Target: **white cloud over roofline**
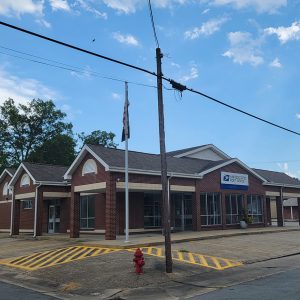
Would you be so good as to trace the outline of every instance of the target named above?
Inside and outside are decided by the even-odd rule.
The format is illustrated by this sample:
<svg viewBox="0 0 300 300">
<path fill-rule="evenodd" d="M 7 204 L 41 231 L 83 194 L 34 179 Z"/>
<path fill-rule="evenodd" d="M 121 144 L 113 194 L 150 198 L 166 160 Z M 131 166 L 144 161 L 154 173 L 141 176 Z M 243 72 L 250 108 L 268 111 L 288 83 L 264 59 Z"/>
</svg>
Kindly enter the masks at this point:
<svg viewBox="0 0 300 300">
<path fill-rule="evenodd" d="M 275 34 L 279 40 L 281 44 L 284 44 L 289 41 L 294 40 L 300 40 L 300 21 L 296 21 L 291 24 L 291 26 L 286 27 L 282 26 L 276 27 L 271 27 L 264 29 L 264 33 L 268 35 L 272 35 Z"/>
<path fill-rule="evenodd" d="M 119 42 L 125 44 L 133 46 L 139 46 L 139 42 L 138 41 L 133 35 L 129 34 L 121 34 L 120 32 L 116 32 L 113 34 L 113 38 Z"/>
<path fill-rule="evenodd" d="M 44 1 L 45 0 L 1 0 L 0 3 L 0 15 L 9 16 L 17 16 L 19 17 L 24 14 L 31 14 L 36 16 L 40 16 L 43 15 Z"/>
</svg>

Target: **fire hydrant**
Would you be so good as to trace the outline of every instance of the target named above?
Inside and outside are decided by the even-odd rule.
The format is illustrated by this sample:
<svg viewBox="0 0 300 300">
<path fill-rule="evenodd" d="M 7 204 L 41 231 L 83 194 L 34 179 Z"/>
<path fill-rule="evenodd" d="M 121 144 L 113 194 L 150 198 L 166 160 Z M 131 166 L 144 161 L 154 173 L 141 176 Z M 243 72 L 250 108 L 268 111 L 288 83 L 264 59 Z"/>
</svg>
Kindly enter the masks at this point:
<svg viewBox="0 0 300 300">
<path fill-rule="evenodd" d="M 143 274 L 143 269 L 142 269 L 145 264 L 144 258 L 143 256 L 143 252 L 142 252 L 139 247 L 135 252 L 133 261 L 135 265 L 134 264 L 136 274 L 141 275 L 139 274 Z"/>
</svg>

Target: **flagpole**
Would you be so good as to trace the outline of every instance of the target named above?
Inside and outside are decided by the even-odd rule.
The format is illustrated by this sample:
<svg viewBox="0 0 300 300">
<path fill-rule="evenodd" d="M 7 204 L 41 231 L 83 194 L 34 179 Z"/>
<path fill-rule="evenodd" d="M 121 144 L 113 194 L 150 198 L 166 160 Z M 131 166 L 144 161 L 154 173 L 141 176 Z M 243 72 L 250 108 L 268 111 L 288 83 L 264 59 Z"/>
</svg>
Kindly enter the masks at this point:
<svg viewBox="0 0 300 300">
<path fill-rule="evenodd" d="M 129 83 L 125 82 L 125 106 L 127 109 L 125 116 L 125 125 L 126 123 L 125 130 L 125 242 L 129 242 L 129 200 L 128 181 L 128 84 Z"/>
</svg>

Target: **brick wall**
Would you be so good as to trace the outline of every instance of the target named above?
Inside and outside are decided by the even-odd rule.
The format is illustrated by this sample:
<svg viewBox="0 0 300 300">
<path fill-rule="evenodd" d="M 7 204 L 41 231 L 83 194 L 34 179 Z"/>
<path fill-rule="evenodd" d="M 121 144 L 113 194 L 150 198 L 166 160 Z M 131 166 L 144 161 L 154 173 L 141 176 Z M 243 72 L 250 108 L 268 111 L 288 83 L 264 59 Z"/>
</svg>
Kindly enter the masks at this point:
<svg viewBox="0 0 300 300">
<path fill-rule="evenodd" d="M 6 173 L 6 174 L 2 179 L 0 183 L 0 232 L 2 228 L 3 229 L 7 230 L 10 229 L 11 211 L 11 202 L 12 196 L 7 194 L 3 195 L 4 189 L 4 185 L 11 180 L 11 176 L 8 176 L 10 175 Z"/>
</svg>

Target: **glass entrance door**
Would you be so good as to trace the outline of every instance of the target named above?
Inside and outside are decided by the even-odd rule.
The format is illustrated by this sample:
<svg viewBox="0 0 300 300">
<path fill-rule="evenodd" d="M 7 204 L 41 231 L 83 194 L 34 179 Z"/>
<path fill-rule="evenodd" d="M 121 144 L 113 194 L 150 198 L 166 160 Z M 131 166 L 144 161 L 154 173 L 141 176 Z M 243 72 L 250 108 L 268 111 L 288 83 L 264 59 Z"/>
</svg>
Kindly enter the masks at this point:
<svg viewBox="0 0 300 300">
<path fill-rule="evenodd" d="M 174 208 L 175 212 L 174 214 L 175 218 L 174 222 L 174 226 L 176 230 L 182 230 L 180 231 L 188 230 L 192 230 L 192 194 L 188 193 L 175 193 L 177 194 L 173 194 Z"/>
<path fill-rule="evenodd" d="M 49 211 L 48 228 L 48 233 L 58 233 L 60 229 L 60 206 L 58 205 L 49 205 Z"/>
</svg>

